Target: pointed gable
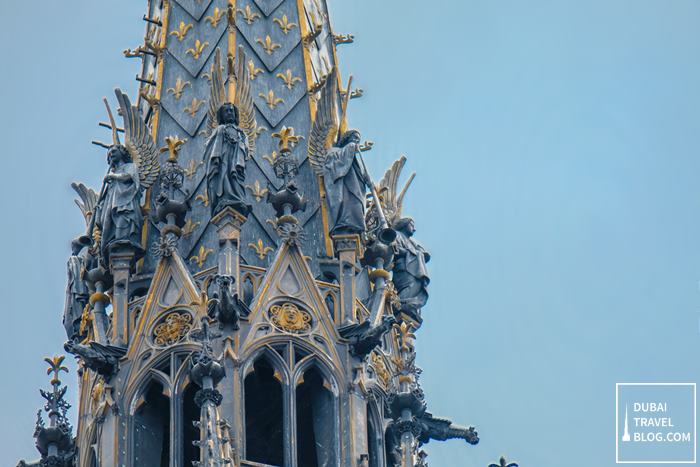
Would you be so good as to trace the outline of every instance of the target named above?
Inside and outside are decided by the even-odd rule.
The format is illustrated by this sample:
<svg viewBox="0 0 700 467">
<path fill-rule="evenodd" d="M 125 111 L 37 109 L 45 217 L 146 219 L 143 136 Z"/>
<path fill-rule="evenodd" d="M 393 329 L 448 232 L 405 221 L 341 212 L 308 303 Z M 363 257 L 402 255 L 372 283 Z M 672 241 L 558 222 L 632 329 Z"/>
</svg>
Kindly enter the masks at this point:
<svg viewBox="0 0 700 467">
<path fill-rule="evenodd" d="M 324 300 L 305 258 L 297 246 L 283 243 L 266 274 L 251 305 L 251 312 L 248 318 L 250 325 L 250 331 L 241 344 L 241 355 L 247 355 L 250 351 L 259 347 L 264 342 L 286 337 L 290 338 L 301 337 L 306 345 L 316 347 L 321 355 L 326 356 L 336 367 L 341 364 L 334 344 L 340 339 Z"/>
<path fill-rule="evenodd" d="M 134 333 L 131 337 L 131 344 L 128 350 L 127 357 L 132 358 L 153 347 L 166 347 L 173 344 L 179 338 L 184 339 L 186 331 L 196 326 L 201 316 L 206 315 L 206 306 L 203 302 L 203 296 L 184 262 L 176 251 L 171 256 L 161 258 L 158 263 L 141 311 L 135 324 Z M 164 323 L 170 317 L 170 322 L 158 330 L 158 325 Z M 176 335 L 179 329 L 181 336 Z"/>
</svg>

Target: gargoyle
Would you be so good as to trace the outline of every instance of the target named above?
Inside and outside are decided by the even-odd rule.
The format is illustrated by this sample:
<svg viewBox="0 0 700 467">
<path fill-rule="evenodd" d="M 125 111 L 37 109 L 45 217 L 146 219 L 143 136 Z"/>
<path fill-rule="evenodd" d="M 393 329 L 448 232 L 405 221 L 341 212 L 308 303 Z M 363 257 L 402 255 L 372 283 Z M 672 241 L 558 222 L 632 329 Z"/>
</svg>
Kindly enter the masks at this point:
<svg viewBox="0 0 700 467">
<path fill-rule="evenodd" d="M 250 313 L 249 309 L 234 290 L 233 286 L 235 282 L 234 276 L 218 275 L 214 277 L 217 286 L 217 290 L 213 292 L 211 297 L 207 303 L 207 307 L 209 316 L 216 319 L 222 324 L 231 324 L 234 330 L 239 329 L 239 320 L 241 316 L 246 316 Z"/>
<path fill-rule="evenodd" d="M 110 346 L 105 346 L 92 341 L 87 345 L 81 344 L 74 341 L 68 341 L 63 345 L 66 352 L 70 353 L 81 359 L 86 367 L 96 372 L 107 379 L 114 375 L 118 369 L 119 358 L 125 354 L 126 349 Z"/>
<path fill-rule="evenodd" d="M 342 336 L 351 340 L 351 348 L 353 355 L 363 358 L 373 351 L 372 350 L 381 344 L 383 336 L 391 329 L 396 320 L 394 316 L 383 316 L 381 323 L 375 326 L 371 326 L 367 320 L 365 323 L 341 330 Z"/>
<path fill-rule="evenodd" d="M 478 434 L 474 427 L 465 427 L 454 425 L 450 420 L 433 416 L 430 412 L 426 412 L 417 419 L 421 427 L 421 434 L 418 441 L 422 444 L 425 444 L 432 440 L 444 441 L 450 439 L 462 439 L 472 445 L 478 444 L 479 440 Z"/>
</svg>

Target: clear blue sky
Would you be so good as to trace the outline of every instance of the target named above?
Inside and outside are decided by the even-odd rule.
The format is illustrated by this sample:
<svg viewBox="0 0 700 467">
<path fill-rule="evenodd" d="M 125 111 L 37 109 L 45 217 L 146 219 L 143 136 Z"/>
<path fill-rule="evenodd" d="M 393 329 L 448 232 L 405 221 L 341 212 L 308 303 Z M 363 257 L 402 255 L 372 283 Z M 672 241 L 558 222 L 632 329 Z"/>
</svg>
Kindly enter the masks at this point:
<svg viewBox="0 0 700 467">
<path fill-rule="evenodd" d="M 431 465 L 438 467 L 484 467 L 504 453 L 524 467 L 614 466 L 614 386 L 617 381 L 699 381 L 700 372 L 700 2 L 694 0 L 463 0 L 420 2 L 408 0 L 336 0 L 331 3 L 336 32 L 356 34 L 356 44 L 340 48 L 342 67 L 366 93 L 351 108 L 352 123 L 377 144 L 368 157 L 376 176 L 401 152 L 409 156 L 408 168 L 418 172 L 404 211 L 416 217 L 417 237 L 433 252 L 431 298 L 419 336 L 419 363 L 424 369 L 422 381 L 433 412 L 477 427 L 483 441 L 475 448 L 456 441 L 428 444 Z M 0 276 L 4 336 L 0 342 L 0 365 L 4 375 L 0 391 L 0 465 L 13 465 L 18 458 L 35 456 L 32 435 L 35 412 L 41 404 L 37 389 L 47 384 L 41 357 L 62 350 L 63 332 L 60 322 L 69 241 L 84 227 L 68 183 L 78 179 L 95 186 L 104 174 L 104 154 L 90 145 L 90 139 L 107 137 L 95 124 L 104 117 L 100 99 L 118 85 L 134 92 L 137 62 L 122 58 L 121 51 L 142 41 L 145 1 L 101 1 L 41 2 L 30 8 L 23 2 L 3 0 L 0 4 L 2 57 L 0 130 L 3 182 L 0 186 L 2 265 Z"/>
</svg>

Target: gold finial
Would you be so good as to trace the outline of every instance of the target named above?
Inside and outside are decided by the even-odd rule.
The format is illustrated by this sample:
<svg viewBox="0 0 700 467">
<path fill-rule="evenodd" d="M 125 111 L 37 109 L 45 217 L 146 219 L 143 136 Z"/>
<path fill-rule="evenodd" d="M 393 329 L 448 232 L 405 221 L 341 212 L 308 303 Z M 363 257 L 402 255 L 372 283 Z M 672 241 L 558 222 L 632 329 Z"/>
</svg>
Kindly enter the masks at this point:
<svg viewBox="0 0 700 467">
<path fill-rule="evenodd" d="M 282 151 L 290 150 L 304 137 L 295 135 L 293 127 L 289 127 L 283 126 L 279 131 L 272 134 L 271 137 L 279 139 L 279 149 Z"/>
<path fill-rule="evenodd" d="M 165 138 L 166 146 L 161 148 L 160 151 L 162 153 L 167 152 L 169 153 L 168 162 L 176 162 L 178 158 L 179 154 L 180 147 L 186 143 L 188 139 L 181 139 L 177 136 L 169 136 Z"/>
<path fill-rule="evenodd" d="M 56 356 L 51 357 L 45 357 L 44 360 L 49 366 L 47 370 L 47 375 L 51 375 L 53 372 L 53 376 L 49 384 L 56 385 L 60 384 L 60 372 L 63 371 L 68 373 L 68 368 L 62 365 L 63 361 L 65 360 L 65 356 Z"/>
</svg>

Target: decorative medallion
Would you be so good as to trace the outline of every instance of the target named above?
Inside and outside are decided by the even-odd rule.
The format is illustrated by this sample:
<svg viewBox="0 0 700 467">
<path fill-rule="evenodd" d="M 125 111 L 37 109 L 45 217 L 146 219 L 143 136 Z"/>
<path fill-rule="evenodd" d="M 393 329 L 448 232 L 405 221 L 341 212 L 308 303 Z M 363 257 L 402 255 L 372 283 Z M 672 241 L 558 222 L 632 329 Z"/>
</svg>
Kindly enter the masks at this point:
<svg viewBox="0 0 700 467">
<path fill-rule="evenodd" d="M 189 332 L 192 328 L 192 316 L 186 312 L 179 313 L 173 312 L 166 317 L 161 323 L 156 326 L 153 332 L 153 339 L 155 344 L 159 346 L 170 346 L 182 340 Z"/>
<path fill-rule="evenodd" d="M 311 330 L 312 317 L 308 312 L 297 307 L 295 304 L 289 302 L 279 305 L 274 305 L 270 308 L 269 315 L 271 321 L 274 326 L 280 330 L 299 334 L 307 332 Z"/>
</svg>

